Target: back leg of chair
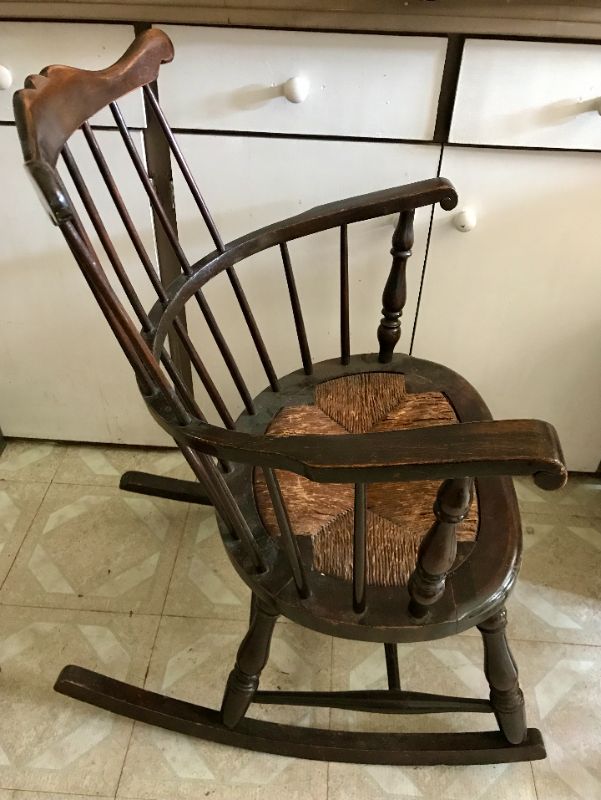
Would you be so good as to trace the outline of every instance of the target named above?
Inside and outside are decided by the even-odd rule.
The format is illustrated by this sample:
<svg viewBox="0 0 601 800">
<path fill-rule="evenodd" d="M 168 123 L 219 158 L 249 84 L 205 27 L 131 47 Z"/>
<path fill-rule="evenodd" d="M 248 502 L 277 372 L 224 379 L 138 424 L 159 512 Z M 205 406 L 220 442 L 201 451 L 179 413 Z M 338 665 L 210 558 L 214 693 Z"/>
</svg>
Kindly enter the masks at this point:
<svg viewBox="0 0 601 800">
<path fill-rule="evenodd" d="M 249 629 L 239 648 L 235 665 L 229 676 L 224 694 L 221 709 L 222 723 L 230 728 L 234 728 L 244 716 L 258 687 L 261 672 L 267 662 L 273 631 L 278 614 L 253 595 Z"/>
<path fill-rule="evenodd" d="M 505 630 L 507 623 L 506 611 L 504 607 L 478 626 L 484 642 L 484 669 L 490 688 L 490 700 L 500 729 L 510 743 L 519 744 L 523 742 L 527 734 L 524 699 L 518 680 L 518 670 L 507 641 Z"/>
</svg>

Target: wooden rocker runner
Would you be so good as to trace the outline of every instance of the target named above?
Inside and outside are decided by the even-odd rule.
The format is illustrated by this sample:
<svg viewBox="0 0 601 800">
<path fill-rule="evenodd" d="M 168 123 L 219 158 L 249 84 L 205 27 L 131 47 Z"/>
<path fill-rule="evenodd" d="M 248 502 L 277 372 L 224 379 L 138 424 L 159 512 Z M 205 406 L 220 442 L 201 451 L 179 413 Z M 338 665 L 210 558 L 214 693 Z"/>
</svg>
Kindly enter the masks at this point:
<svg viewBox="0 0 601 800">
<path fill-rule="evenodd" d="M 542 489 L 561 488 L 567 475 L 554 428 L 536 420 L 493 421 L 484 401 L 463 378 L 443 366 L 394 352 L 406 293 L 405 269 L 412 248 L 414 210 L 439 203 L 447 211 L 458 203 L 454 188 L 446 179 L 436 178 L 323 205 L 224 244 L 160 106 L 154 85 L 161 64 L 173 60 L 172 43 L 157 29 L 141 33 L 117 64 L 96 72 L 54 65 L 31 77 L 15 96 L 15 115 L 27 168 L 132 367 L 151 414 L 178 445 L 199 482 L 128 473 L 122 477 L 122 489 L 215 506 L 223 543 L 235 569 L 252 591 L 251 620 L 224 690 L 220 711 L 146 691 L 77 666 L 66 666 L 56 682 L 57 691 L 129 717 L 211 741 L 267 752 L 315 759 L 383 764 L 477 764 L 544 758 L 541 733 L 527 726 L 517 669 L 505 637 L 505 601 L 517 575 L 521 551 L 520 521 L 511 476 L 530 475 Z M 280 615 L 316 631 L 344 638 L 383 643 L 390 689 L 381 691 L 285 692 L 258 687 L 275 623 Z M 339 230 L 340 355 L 313 364 L 287 243 L 330 229 Z M 484 670 L 490 686 L 490 699 L 442 696 L 401 689 L 396 644 L 426 641 L 456 634 L 477 625 L 484 642 Z M 350 355 L 348 225 L 391 214 L 400 214 L 392 242 L 392 264 L 384 287 L 377 355 Z M 251 703 L 320 706 L 390 714 L 474 712 L 494 714 L 499 730 L 469 733 L 366 733 L 294 727 L 252 719 Z M 165 205 L 117 105 L 118 98 L 142 86 L 149 122 L 162 136 L 212 238 L 215 251 L 193 264 L 179 241 L 171 207 Z M 236 270 L 238 264 L 270 247 L 280 254 L 303 368 L 278 377 Z M 181 274 L 163 286 L 88 120 L 107 105 L 154 214 L 157 232 L 170 248 Z M 94 163 L 158 300 L 148 312 L 140 299 L 67 142 L 80 128 Z M 206 298 L 205 286 L 224 272 L 266 376 L 267 388 L 254 399 Z M 184 315 L 196 303 L 245 409 L 236 421 L 186 328 Z M 207 397 L 224 425 L 209 424 L 192 391 L 191 373 Z M 60 174 L 66 171 L 75 190 L 72 200 Z"/>
</svg>

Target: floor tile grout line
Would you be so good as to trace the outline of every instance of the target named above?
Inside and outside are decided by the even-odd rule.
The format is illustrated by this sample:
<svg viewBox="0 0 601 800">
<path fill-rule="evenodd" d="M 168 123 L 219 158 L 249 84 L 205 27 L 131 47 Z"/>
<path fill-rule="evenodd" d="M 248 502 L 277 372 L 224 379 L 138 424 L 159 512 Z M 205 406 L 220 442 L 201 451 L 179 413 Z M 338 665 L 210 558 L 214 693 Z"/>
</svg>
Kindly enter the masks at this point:
<svg viewBox="0 0 601 800">
<path fill-rule="evenodd" d="M 191 504 L 187 504 L 188 506 L 182 525 L 179 544 L 175 552 L 171 569 L 168 580 L 166 582 L 166 589 L 160 614 L 157 614 L 158 618 L 155 633 L 148 658 L 147 666 L 142 683 L 142 687 L 146 688 L 147 681 L 153 656 L 161 627 L 161 623 L 163 619 L 163 613 L 166 603 L 174 573 L 178 555 L 185 535 L 188 520 L 191 510 Z M 118 779 L 115 794 L 115 799 L 118 796 L 124 771 L 136 724 L 133 720 Z"/>
<path fill-rule="evenodd" d="M 532 778 L 533 784 L 536 800 L 538 800 L 539 797 L 538 790 L 536 783 L 536 779 L 535 775 L 533 761 L 529 762 Z"/>
<path fill-rule="evenodd" d="M 67 607 L 63 606 L 47 606 L 0 601 L 0 607 L 10 608 L 33 609 L 49 611 L 60 611 L 99 614 L 118 615 L 131 618 L 143 617 L 175 618 L 235 623 L 244 621 L 238 618 L 230 617 L 216 617 L 212 615 L 193 615 L 181 613 L 172 613 L 144 611 L 136 611 L 132 613 L 129 611 Z M 528 638 L 515 636 L 510 634 L 511 643 L 516 642 L 574 647 L 582 647 L 601 648 L 601 643 L 581 642 Z M 280 620 L 280 624 L 296 625 L 292 620 Z M 469 638 L 477 638 L 476 633 Z"/>
<path fill-rule="evenodd" d="M 19 555 L 36 519 L 37 519 L 38 515 L 51 486 L 51 481 L 47 485 L 45 490 L 28 525 L 21 541 L 16 551 L 11 564 L 4 578 L 0 583 L 0 593 L 15 565 Z"/>
<path fill-rule="evenodd" d="M 67 798 L 72 797 L 78 797 L 92 798 L 95 800 L 106 800 L 110 797 L 110 800 L 115 800 L 116 795 L 112 794 L 104 794 L 100 795 L 96 793 L 92 794 L 80 791 L 73 792 L 62 789 L 58 792 L 52 790 L 40 789 L 27 789 L 7 787 L 0 786 L 0 791 L 7 791 L 21 793 L 24 795 L 28 794 L 33 795 L 41 794 L 55 797 L 63 795 Z"/>
</svg>

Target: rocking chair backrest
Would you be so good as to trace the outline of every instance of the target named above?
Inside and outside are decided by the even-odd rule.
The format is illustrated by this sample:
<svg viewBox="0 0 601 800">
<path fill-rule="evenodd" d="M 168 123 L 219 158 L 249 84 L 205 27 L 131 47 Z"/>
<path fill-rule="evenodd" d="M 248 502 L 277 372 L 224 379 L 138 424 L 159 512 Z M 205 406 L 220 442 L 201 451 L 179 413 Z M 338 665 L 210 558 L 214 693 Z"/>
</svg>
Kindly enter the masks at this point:
<svg viewBox="0 0 601 800">
<path fill-rule="evenodd" d="M 274 446 L 273 438 L 236 432 L 232 413 L 187 332 L 182 316 L 188 299 L 197 303 L 248 415 L 255 412 L 250 391 L 203 292 L 204 285 L 220 272 L 225 272 L 272 391 L 279 391 L 278 377 L 234 267 L 239 261 L 271 247 L 279 248 L 304 372 L 310 376 L 313 365 L 288 247 L 290 241 L 337 225 L 340 233 L 340 360 L 346 366 L 350 357 L 348 251 L 347 225 L 379 215 L 400 213 L 392 247 L 393 263 L 383 294 L 383 317 L 377 332 L 380 362 L 389 362 L 400 335 L 400 317 L 405 300 L 404 270 L 413 242 L 414 209 L 440 202 L 448 210 L 458 200 L 452 186 L 440 177 L 396 190 L 389 190 L 320 208 L 320 213 L 306 212 L 225 245 L 159 104 L 153 86 L 161 64 L 173 60 L 172 44 L 164 33 L 155 29 L 141 33 L 118 63 L 97 73 L 54 65 L 27 79 L 26 88 L 15 94 L 15 116 L 27 167 L 54 222 L 59 226 L 96 299 L 135 372 L 141 390 L 156 420 L 174 437 L 223 519 L 245 546 L 252 569 L 263 571 L 266 562 L 213 457 L 226 469 L 228 459 L 262 466 L 292 574 L 301 597 L 310 590 L 274 468 L 291 469 L 318 479 L 328 468 L 315 459 L 313 467 L 302 464 L 297 452 L 321 453 L 327 443 L 323 437 L 305 437 L 308 446 L 296 451 L 298 436 Z M 188 186 L 216 250 L 194 264 L 189 262 L 168 209 L 161 200 L 116 101 L 127 92 L 142 88 L 148 115 L 152 116 Z M 89 119 L 107 105 L 151 207 L 155 221 L 181 270 L 181 276 L 164 286 L 120 192 Z M 147 311 L 126 270 L 70 148 L 68 139 L 80 128 L 96 166 L 158 301 Z M 340 470 L 335 477 L 355 484 L 355 519 L 353 605 L 358 614 L 364 610 L 367 548 L 365 525 L 365 475 L 370 480 L 411 479 L 412 471 L 397 468 L 375 474 L 367 456 L 355 472 Z M 453 479 L 442 486 L 435 527 L 452 525 L 464 513 L 471 491 L 468 473 L 445 464 L 437 475 Z M 186 354 L 226 430 L 208 424 L 194 396 L 190 381 L 180 374 L 172 356 L 177 348 Z M 93 229 L 130 308 L 120 299 L 90 238 Z M 59 173 L 59 159 L 64 163 L 85 214 L 79 213 Z M 533 460 L 518 468 L 531 471 Z M 90 233 L 86 232 L 85 217 L 89 218 Z"/>
</svg>

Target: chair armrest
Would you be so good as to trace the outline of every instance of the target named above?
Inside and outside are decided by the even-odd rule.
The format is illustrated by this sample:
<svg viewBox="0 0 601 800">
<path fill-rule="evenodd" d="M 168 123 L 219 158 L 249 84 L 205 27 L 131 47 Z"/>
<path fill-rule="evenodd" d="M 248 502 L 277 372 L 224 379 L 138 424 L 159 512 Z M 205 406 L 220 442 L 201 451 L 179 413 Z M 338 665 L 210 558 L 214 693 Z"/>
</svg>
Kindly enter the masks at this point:
<svg viewBox="0 0 601 800">
<path fill-rule="evenodd" d="M 318 206 L 294 216 L 281 220 L 242 236 L 228 243 L 223 253 L 213 252 L 200 259 L 192 265 L 193 273 L 213 272 L 233 266 L 237 262 L 266 249 L 295 239 L 340 226 L 439 203 L 447 211 L 456 207 L 458 201 L 457 194 L 451 182 L 444 178 L 433 178 L 348 198 Z M 178 291 L 186 281 L 182 278 L 175 281 L 173 291 Z"/>
<path fill-rule="evenodd" d="M 303 229 L 299 236 L 333 227 L 440 203 L 445 210 L 451 210 L 457 206 L 457 194 L 451 182 L 444 178 L 437 177 L 352 197 L 315 207 L 298 215 L 275 224 L 290 231 L 299 227 Z"/>
<path fill-rule="evenodd" d="M 288 470 L 318 482 L 387 482 L 468 477 L 532 475 L 536 484 L 544 489 L 560 489 L 567 481 L 567 471 L 556 431 L 549 423 L 534 420 L 509 420 L 462 423 L 424 428 L 363 434 L 290 436 L 286 437 L 257 436 L 235 431 L 227 431 L 202 423 L 182 427 L 177 438 L 184 444 L 226 460 Z"/>
</svg>

